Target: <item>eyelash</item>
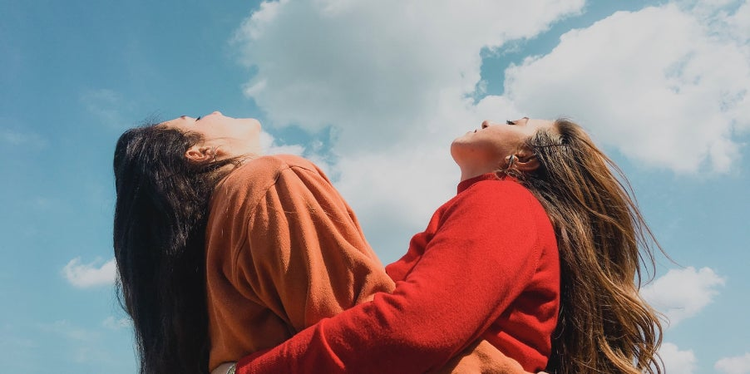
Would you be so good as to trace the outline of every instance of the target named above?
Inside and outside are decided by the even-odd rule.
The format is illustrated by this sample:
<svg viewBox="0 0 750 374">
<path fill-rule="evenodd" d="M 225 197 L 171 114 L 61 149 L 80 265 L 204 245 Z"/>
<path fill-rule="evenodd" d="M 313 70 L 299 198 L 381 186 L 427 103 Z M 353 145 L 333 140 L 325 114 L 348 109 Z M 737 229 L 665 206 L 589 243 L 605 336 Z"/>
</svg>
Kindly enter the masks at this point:
<svg viewBox="0 0 750 374">
<path fill-rule="evenodd" d="M 202 117 L 200 116 L 196 118 L 196 121 L 200 120 Z"/>
<path fill-rule="evenodd" d="M 506 120 L 506 124 L 509 125 L 515 125 L 516 123 L 514 121 Z"/>
</svg>

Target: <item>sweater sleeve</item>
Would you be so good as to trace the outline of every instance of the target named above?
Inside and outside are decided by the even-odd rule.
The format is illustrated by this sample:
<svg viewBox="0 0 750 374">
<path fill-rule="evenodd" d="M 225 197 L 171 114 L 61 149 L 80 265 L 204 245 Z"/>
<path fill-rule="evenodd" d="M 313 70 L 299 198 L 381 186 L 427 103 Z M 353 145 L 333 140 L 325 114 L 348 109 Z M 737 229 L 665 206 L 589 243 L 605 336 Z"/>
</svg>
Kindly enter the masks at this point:
<svg viewBox="0 0 750 374">
<path fill-rule="evenodd" d="M 321 173 L 301 167 L 292 167 L 281 171 L 275 183 L 267 190 L 247 221 L 247 248 L 237 253 L 235 282 L 241 284 L 270 309 L 290 327 L 290 333 L 296 333 L 326 317 L 330 317 L 361 302 L 372 299 L 373 293 L 392 290 L 393 282 L 386 274 L 381 264 L 367 243 L 355 217 L 349 207 Z"/>
<path fill-rule="evenodd" d="M 424 255 L 404 281 L 398 282 L 392 294 L 377 294 L 373 302 L 364 303 L 306 329 L 275 348 L 246 357 L 238 363 L 238 373 L 369 373 L 422 373 L 442 367 L 451 357 L 466 347 L 486 330 L 522 291 L 533 276 L 541 251 L 537 234 L 539 214 L 533 195 L 513 182 L 481 182 L 454 198 L 454 203 L 444 213 L 440 227 L 425 249 Z"/>
</svg>

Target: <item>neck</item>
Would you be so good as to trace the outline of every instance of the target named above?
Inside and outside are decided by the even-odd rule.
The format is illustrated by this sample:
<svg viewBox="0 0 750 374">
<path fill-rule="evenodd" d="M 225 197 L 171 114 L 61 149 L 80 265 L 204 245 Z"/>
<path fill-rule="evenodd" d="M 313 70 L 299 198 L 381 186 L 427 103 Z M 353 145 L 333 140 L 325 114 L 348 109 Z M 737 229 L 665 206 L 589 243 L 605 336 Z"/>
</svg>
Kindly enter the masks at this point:
<svg viewBox="0 0 750 374">
<path fill-rule="evenodd" d="M 494 172 L 498 169 L 495 165 L 482 167 L 471 167 L 463 166 L 459 165 L 461 170 L 461 181 L 463 181 L 489 173 Z"/>
</svg>

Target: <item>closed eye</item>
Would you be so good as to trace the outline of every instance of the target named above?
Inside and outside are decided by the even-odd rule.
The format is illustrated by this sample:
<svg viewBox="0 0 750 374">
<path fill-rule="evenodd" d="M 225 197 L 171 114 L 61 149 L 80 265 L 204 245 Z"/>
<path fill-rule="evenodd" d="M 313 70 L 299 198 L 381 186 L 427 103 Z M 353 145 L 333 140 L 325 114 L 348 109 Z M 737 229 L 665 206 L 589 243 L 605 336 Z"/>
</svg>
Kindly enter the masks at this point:
<svg viewBox="0 0 750 374">
<path fill-rule="evenodd" d="M 203 117 L 200 116 L 199 115 L 196 119 L 197 122 L 199 120 Z"/>
<path fill-rule="evenodd" d="M 515 122 L 510 120 L 506 120 L 506 124 L 509 125 L 516 125 L 516 123 Z"/>
</svg>

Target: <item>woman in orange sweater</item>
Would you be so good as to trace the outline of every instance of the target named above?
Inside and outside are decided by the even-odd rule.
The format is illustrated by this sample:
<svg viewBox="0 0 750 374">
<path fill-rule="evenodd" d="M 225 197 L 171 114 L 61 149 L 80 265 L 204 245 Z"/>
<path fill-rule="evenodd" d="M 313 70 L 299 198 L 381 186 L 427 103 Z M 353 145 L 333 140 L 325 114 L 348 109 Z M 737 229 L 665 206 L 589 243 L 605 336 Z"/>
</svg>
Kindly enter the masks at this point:
<svg viewBox="0 0 750 374">
<path fill-rule="evenodd" d="M 319 169 L 307 160 L 292 156 L 260 156 L 259 123 L 252 119 L 233 119 L 216 112 L 201 118 L 183 116 L 163 123 L 129 130 L 118 139 L 114 160 L 117 198 L 114 225 L 114 246 L 123 305 L 133 319 L 141 373 L 205 373 L 222 362 L 238 360 L 242 355 L 277 346 L 305 328 L 363 302 L 371 300 L 375 293 L 392 291 L 394 286 L 366 241 L 352 211 Z M 506 357 L 486 341 L 473 345 L 449 363 L 442 362 L 444 372 L 482 372 L 485 365 L 497 373 L 524 373 L 516 361 Z"/>
</svg>

